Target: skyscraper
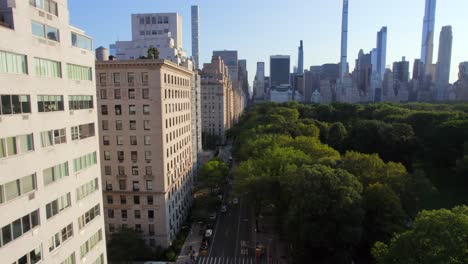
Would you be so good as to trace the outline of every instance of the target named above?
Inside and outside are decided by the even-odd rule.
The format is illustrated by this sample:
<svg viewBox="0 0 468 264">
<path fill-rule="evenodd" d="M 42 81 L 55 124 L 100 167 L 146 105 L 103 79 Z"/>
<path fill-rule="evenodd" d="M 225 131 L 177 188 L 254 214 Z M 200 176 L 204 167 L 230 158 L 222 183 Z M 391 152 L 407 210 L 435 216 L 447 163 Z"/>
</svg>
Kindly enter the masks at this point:
<svg viewBox="0 0 468 264">
<path fill-rule="evenodd" d="M 431 70 L 433 59 L 433 43 L 435 22 L 436 0 L 426 0 L 425 7 L 425 12 L 423 24 L 422 40 L 421 57 L 421 61 L 425 66 L 425 73 L 429 75 Z"/>
<path fill-rule="evenodd" d="M 438 60 L 436 70 L 436 77 L 437 100 L 444 100 L 444 92 L 447 87 L 449 83 L 450 71 L 451 60 L 452 50 L 452 39 L 453 41 L 452 26 L 443 26 L 440 35 L 438 56 Z"/>
<path fill-rule="evenodd" d="M 290 56 L 288 55 L 273 55 L 275 56 L 270 56 L 270 87 L 273 87 L 283 85 L 289 85 L 290 83 Z"/>
<path fill-rule="evenodd" d="M 409 62 L 408 60 L 407 62 L 405 57 L 402 57 L 402 61 L 396 62 L 393 63 L 393 71 L 394 79 L 395 81 L 404 82 L 408 82 L 409 80 Z"/>
<path fill-rule="evenodd" d="M 296 73 L 298 74 L 302 74 L 304 71 L 304 65 L 303 61 L 304 59 L 303 46 L 303 42 L 301 39 L 300 44 L 300 45 L 298 49 L 298 64 Z"/>
<path fill-rule="evenodd" d="M 378 73 L 381 80 L 383 80 L 385 73 L 386 60 L 387 42 L 387 27 L 382 27 L 382 28 L 377 34 L 377 63 L 376 67 L 377 73 Z"/>
<path fill-rule="evenodd" d="M 343 77 L 347 74 L 348 70 L 347 59 L 347 50 L 348 28 L 348 0 L 343 0 L 342 22 L 342 27 L 341 46 L 341 50 L 340 71 L 340 77 L 341 81 L 343 81 Z"/>
<path fill-rule="evenodd" d="M 262 100 L 264 99 L 264 95 L 265 89 L 264 91 L 265 81 L 265 63 L 263 62 L 257 62 L 257 68 L 255 77 L 254 82 L 254 99 L 257 100 Z"/>
<path fill-rule="evenodd" d="M 195 69 L 199 69 L 199 19 L 199 9 L 197 5 L 193 5 L 191 8 L 191 13 L 192 33 L 192 54 L 194 62 L 194 67 Z"/>
<path fill-rule="evenodd" d="M 213 57 L 221 57 L 224 63 L 228 68 L 228 73 L 233 86 L 237 87 L 238 86 L 239 78 L 239 69 L 238 56 L 238 52 L 234 50 L 223 50 L 221 51 L 213 51 Z"/>
<path fill-rule="evenodd" d="M 0 0 L 1 11 L 0 36 L 0 192 L 0 225 L 2 229 L 0 241 L 0 263 L 107 263 L 104 229 L 104 218 L 99 153 L 99 142 L 95 84 L 95 55 L 92 45 L 92 39 L 82 30 L 70 25 L 68 1 L 12 1 Z"/>
</svg>

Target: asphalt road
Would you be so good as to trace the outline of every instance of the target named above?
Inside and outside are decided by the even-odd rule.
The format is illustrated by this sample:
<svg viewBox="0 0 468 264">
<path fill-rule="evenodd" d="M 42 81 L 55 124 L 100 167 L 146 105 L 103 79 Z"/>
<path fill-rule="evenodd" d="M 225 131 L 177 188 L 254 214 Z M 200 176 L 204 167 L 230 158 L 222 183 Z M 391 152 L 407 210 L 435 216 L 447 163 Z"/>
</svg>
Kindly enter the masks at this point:
<svg viewBox="0 0 468 264">
<path fill-rule="evenodd" d="M 205 256 L 199 256 L 195 263 L 200 264 L 255 264 L 254 249 L 255 244 L 253 236 L 254 223 L 253 212 L 250 205 L 243 202 L 241 197 L 237 205 L 228 202 L 230 189 L 228 186 L 225 191 L 223 199 L 228 208 L 227 213 L 221 213 L 218 209 L 216 225 L 214 229 L 208 254 Z M 220 156 L 227 161 L 230 156 L 230 146 L 226 146 L 220 152 Z"/>
</svg>

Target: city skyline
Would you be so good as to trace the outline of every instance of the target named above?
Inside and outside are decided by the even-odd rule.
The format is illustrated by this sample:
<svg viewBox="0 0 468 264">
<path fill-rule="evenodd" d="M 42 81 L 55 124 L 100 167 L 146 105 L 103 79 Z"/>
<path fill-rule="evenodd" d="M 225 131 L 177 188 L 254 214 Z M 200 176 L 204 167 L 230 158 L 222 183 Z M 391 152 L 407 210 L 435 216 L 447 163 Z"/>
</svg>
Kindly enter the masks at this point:
<svg viewBox="0 0 468 264">
<path fill-rule="evenodd" d="M 244 0 L 234 2 L 198 1 L 189 1 L 174 3 L 150 3 L 144 0 L 122 8 L 128 1 L 119 0 L 120 5 L 107 0 L 99 1 L 99 3 L 84 0 L 77 2 L 70 2 L 71 10 L 72 24 L 81 25 L 95 39 L 95 47 L 105 46 L 117 40 L 130 39 L 129 17 L 131 13 L 146 12 L 177 12 L 182 15 L 183 25 L 184 50 L 191 54 L 191 5 L 198 5 L 200 9 L 200 63 L 210 62 L 212 50 L 239 50 L 239 58 L 247 59 L 249 72 L 256 72 L 256 61 L 266 61 L 265 68 L 269 68 L 268 56 L 276 54 L 290 54 L 293 62 L 297 61 L 297 42 L 302 39 L 306 53 L 304 57 L 304 67 L 329 63 L 338 63 L 340 59 L 340 41 L 342 1 L 327 3 L 316 1 L 308 2 L 300 0 L 274 3 L 263 1 L 250 3 Z M 371 50 L 375 44 L 375 34 L 383 25 L 388 27 L 387 67 L 405 56 L 412 66 L 414 59 L 419 58 L 421 50 L 421 37 L 425 7 L 425 0 L 407 2 L 402 0 L 387 2 L 379 2 L 364 0 L 355 0 L 350 3 L 348 54 L 349 69 L 354 69 L 354 62 L 360 49 Z M 464 16 L 463 12 L 468 6 L 468 2 L 459 0 L 455 2 L 440 2 L 437 7 L 434 42 L 434 50 L 438 49 L 439 32 L 443 25 L 451 25 L 454 33 L 453 52 L 450 79 L 451 83 L 457 79 L 457 69 L 460 62 L 468 60 L 468 56 L 463 51 L 468 44 L 468 37 L 463 36 Z M 288 23 L 278 23 L 270 13 L 280 11 L 289 18 Z M 106 12 L 111 4 L 115 6 L 112 18 L 104 20 L 99 14 Z M 244 20 L 239 23 L 236 12 L 242 12 Z M 253 83 L 254 73 L 249 78 L 249 85 Z M 223 12 L 223 21 L 219 21 L 219 12 Z M 220 36 L 225 29 L 232 33 Z M 225 13 L 223 8 L 236 11 Z M 405 17 L 405 21 L 400 21 L 399 17 Z M 254 39 L 257 45 L 251 45 Z M 88 9 L 91 4 L 94 9 Z M 322 41 L 316 41 L 318 36 Z M 452 5 L 458 6 L 455 10 Z M 382 17 L 382 13 L 388 14 Z M 279 38 L 278 32 L 282 32 Z M 438 60 L 434 55 L 434 61 Z M 262 30 L 262 34 L 257 33 Z"/>
</svg>

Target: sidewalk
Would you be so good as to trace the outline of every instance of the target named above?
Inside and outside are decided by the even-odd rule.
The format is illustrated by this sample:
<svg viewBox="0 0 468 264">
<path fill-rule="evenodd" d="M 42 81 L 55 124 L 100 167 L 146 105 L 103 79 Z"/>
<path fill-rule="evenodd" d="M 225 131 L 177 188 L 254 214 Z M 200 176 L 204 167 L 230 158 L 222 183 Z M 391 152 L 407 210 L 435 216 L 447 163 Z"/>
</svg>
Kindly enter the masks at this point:
<svg viewBox="0 0 468 264">
<path fill-rule="evenodd" d="M 196 223 L 192 224 L 190 232 L 186 239 L 184 244 L 178 257 L 176 263 L 178 264 L 195 263 L 191 261 L 190 254 L 191 256 L 190 245 L 192 248 L 192 252 L 194 251 L 195 252 L 194 256 L 197 257 L 199 252 L 199 249 L 201 245 L 202 238 L 203 238 L 199 233 L 201 228 L 200 224 Z"/>
</svg>

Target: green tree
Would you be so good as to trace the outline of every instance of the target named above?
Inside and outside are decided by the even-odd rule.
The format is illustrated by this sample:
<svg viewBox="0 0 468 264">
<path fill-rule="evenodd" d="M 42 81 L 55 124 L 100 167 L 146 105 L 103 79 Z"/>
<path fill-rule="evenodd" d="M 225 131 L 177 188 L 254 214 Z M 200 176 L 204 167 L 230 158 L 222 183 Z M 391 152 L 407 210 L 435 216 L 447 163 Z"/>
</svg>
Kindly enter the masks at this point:
<svg viewBox="0 0 468 264">
<path fill-rule="evenodd" d="M 379 264 L 391 264 L 398 263 L 417 264 L 421 263 L 442 264 L 460 264 L 467 263 L 468 257 L 468 206 L 459 206 L 451 210 L 445 209 L 430 211 L 423 211 L 419 213 L 414 222 L 412 227 L 407 231 L 394 236 L 388 244 L 377 242 L 372 250 L 372 254 Z"/>
<path fill-rule="evenodd" d="M 159 59 L 159 50 L 153 46 L 151 46 L 148 48 L 147 55 L 147 59 L 155 59 L 155 60 Z"/>
<path fill-rule="evenodd" d="M 229 172 L 229 166 L 221 160 L 217 159 L 214 159 L 209 161 L 199 168 L 199 176 L 201 181 L 209 188 L 212 193 L 215 188 L 218 188 L 225 179 Z"/>
<path fill-rule="evenodd" d="M 361 207 L 361 198 L 362 186 L 354 176 L 343 170 L 336 170 L 322 165 L 304 166 L 299 170 L 297 179 L 291 184 L 292 197 L 286 219 L 287 235 L 292 244 L 295 263 L 309 263 L 311 253 L 316 257 L 322 256 L 326 257 L 337 254 L 341 250 L 351 253 L 351 249 L 360 242 L 362 232 L 361 225 L 364 213 Z"/>
<path fill-rule="evenodd" d="M 144 261 L 151 260 L 152 256 L 152 250 L 148 248 L 140 233 L 132 229 L 122 228 L 118 232 L 112 233 L 109 241 L 107 245 L 107 249 L 109 260 L 118 263 L 133 263 L 133 261 Z"/>
<path fill-rule="evenodd" d="M 328 144 L 336 149 L 341 150 L 343 149 L 343 144 L 347 136 L 347 131 L 344 125 L 340 122 L 337 122 L 332 124 L 329 128 L 328 135 Z"/>
</svg>

